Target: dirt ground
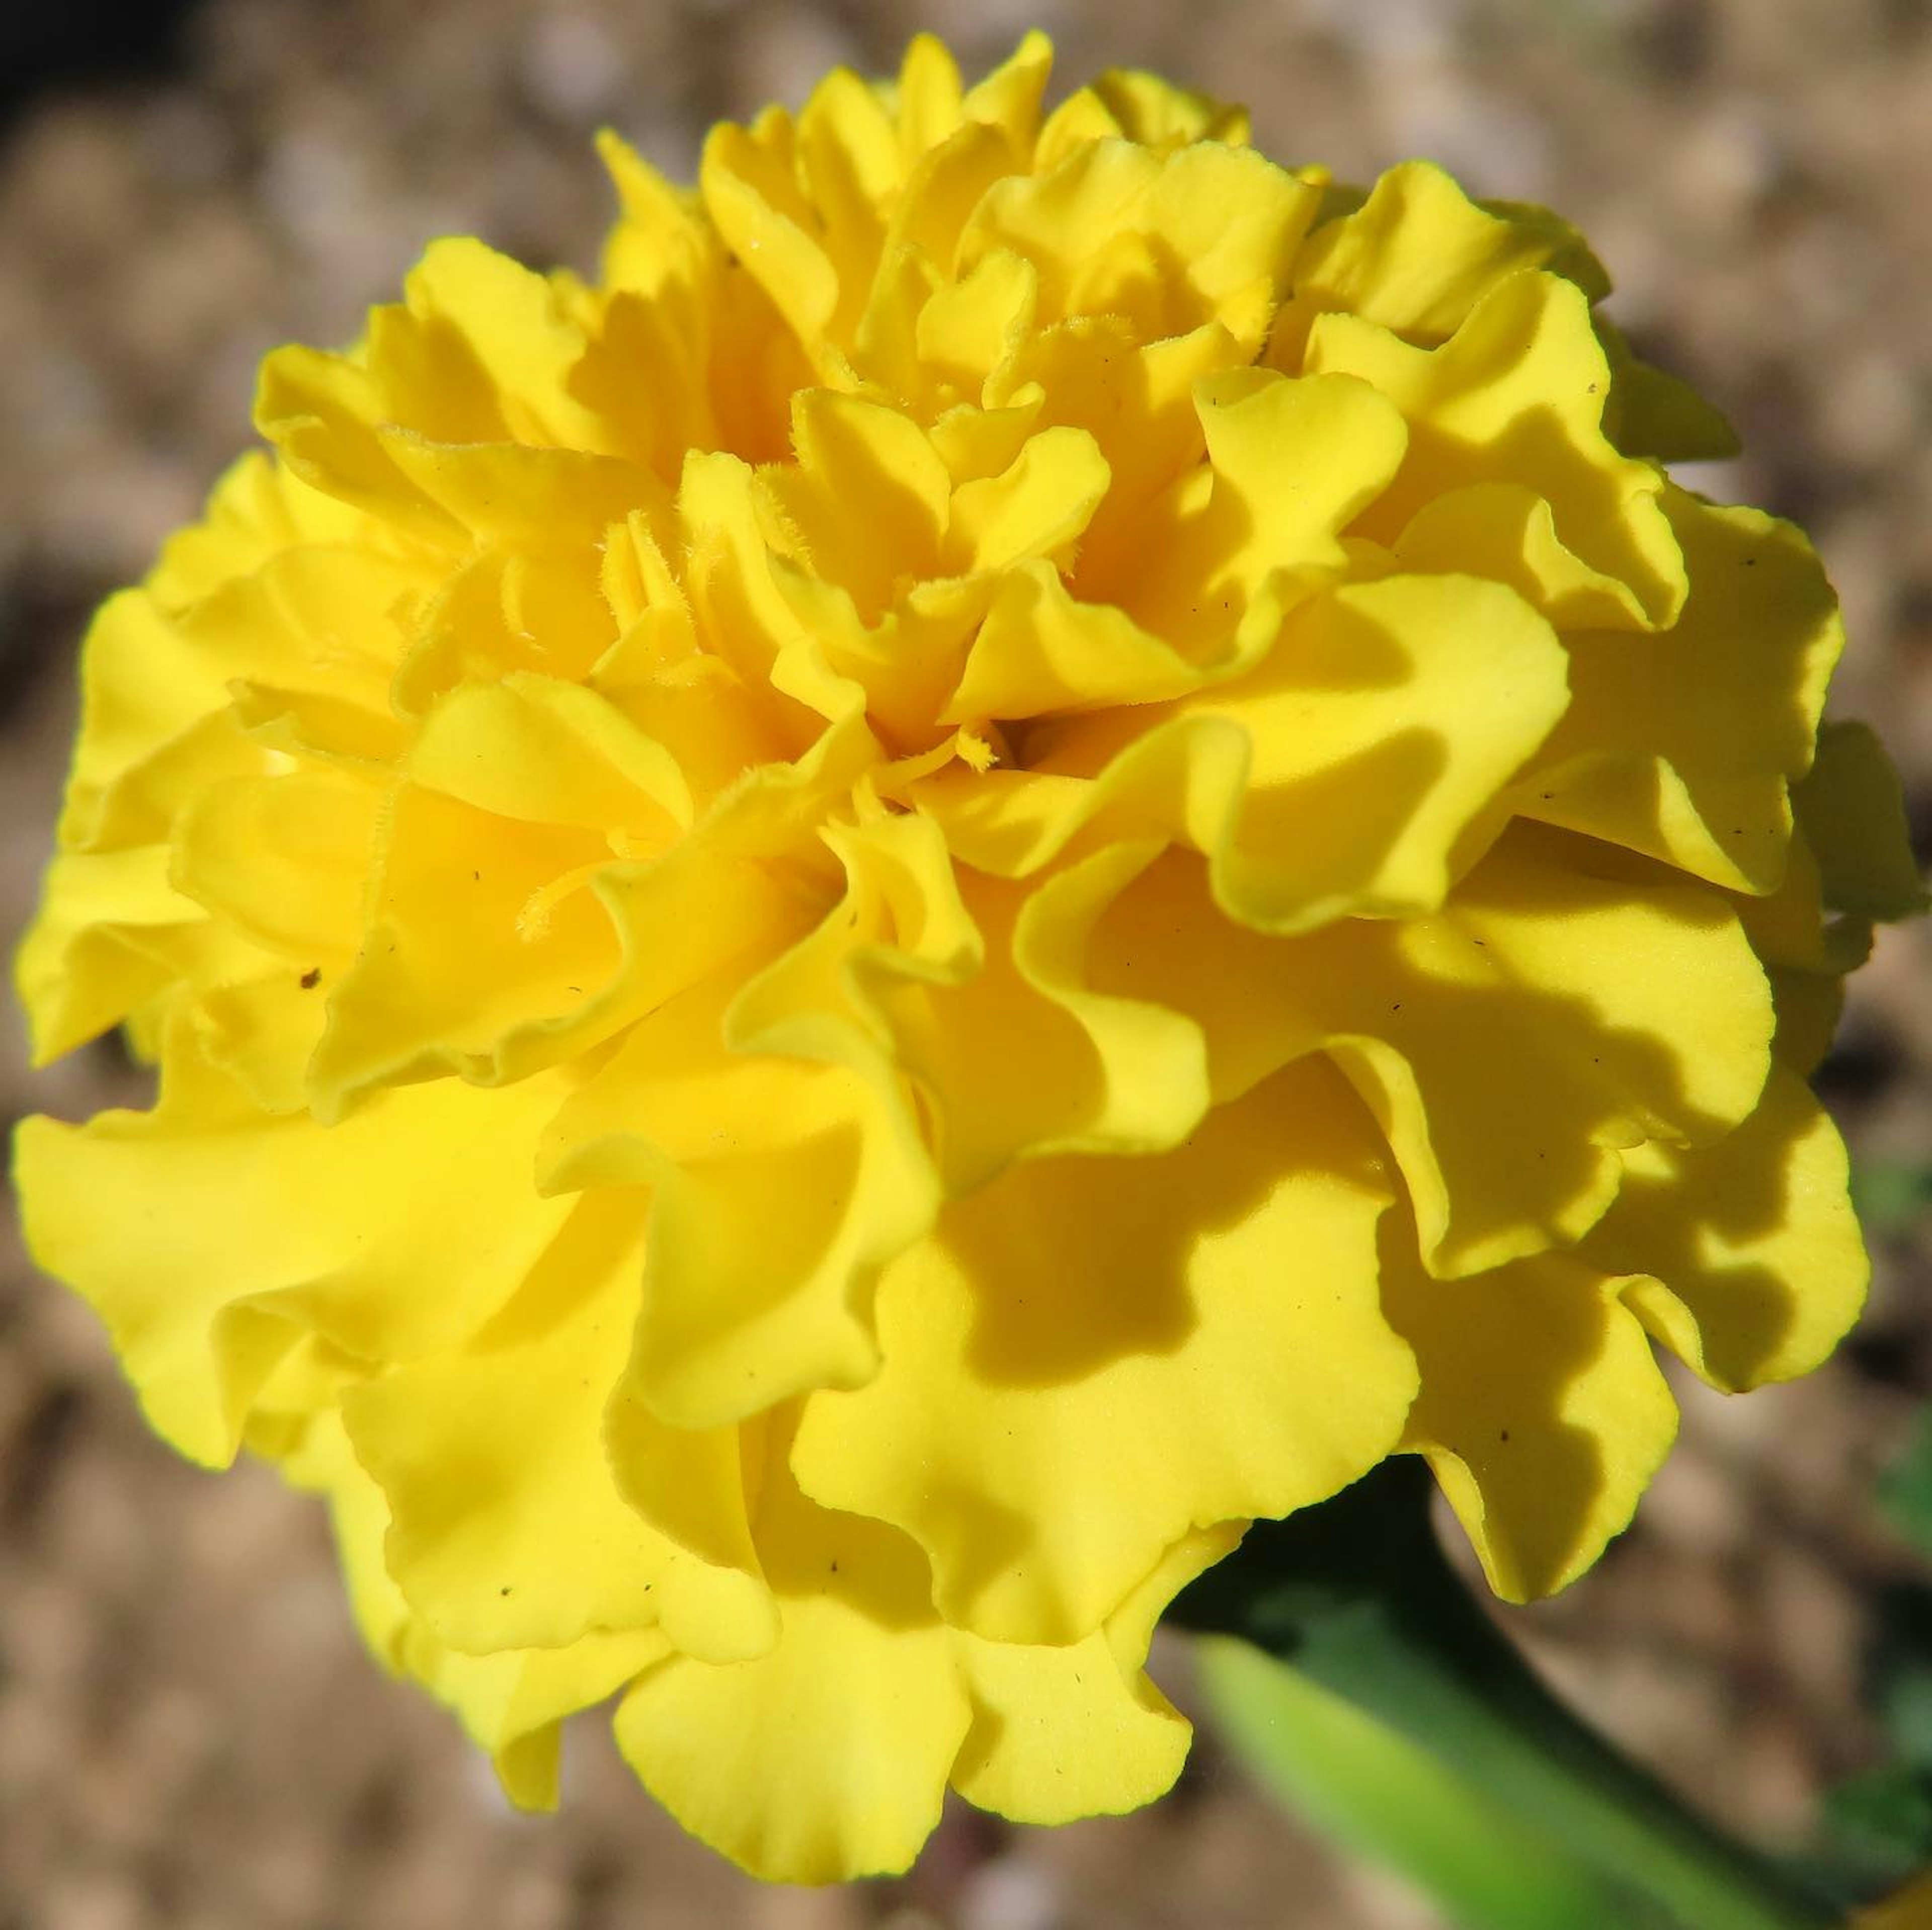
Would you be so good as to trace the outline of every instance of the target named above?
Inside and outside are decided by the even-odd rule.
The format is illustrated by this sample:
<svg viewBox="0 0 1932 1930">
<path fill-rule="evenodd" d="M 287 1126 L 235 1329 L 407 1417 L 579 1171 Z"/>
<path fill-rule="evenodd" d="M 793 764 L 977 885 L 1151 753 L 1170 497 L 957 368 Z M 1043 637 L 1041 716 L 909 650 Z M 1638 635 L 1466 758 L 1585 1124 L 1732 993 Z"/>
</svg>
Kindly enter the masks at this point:
<svg viewBox="0 0 1932 1930">
<path fill-rule="evenodd" d="M 607 121 L 682 174 L 709 120 L 789 98 L 834 61 L 886 67 L 915 26 L 934 27 L 982 66 L 1036 22 L 1056 34 L 1066 79 L 1112 63 L 1150 65 L 1252 103 L 1264 146 L 1358 178 L 1413 152 L 1444 160 L 1479 191 L 1551 202 L 1582 223 L 1619 281 L 1613 312 L 1650 354 L 1691 377 L 1738 421 L 1748 454 L 1695 484 L 1803 520 L 1834 569 L 1852 625 L 1838 706 L 1873 719 L 1905 768 L 1922 836 L 1932 817 L 1932 8 L 1923 0 L 950 0 L 789 5 L 704 0 L 210 0 L 188 10 L 169 64 L 103 83 L 76 73 L 39 90 L 14 47 L 0 122 L 0 932 L 20 928 L 47 844 L 73 704 L 69 661 L 88 607 L 135 576 L 245 436 L 253 364 L 276 341 L 342 340 L 436 232 L 473 231 L 533 262 L 588 263 L 608 204 L 586 136 Z M 961 1812 L 909 1881 L 815 1893 L 760 1889 L 684 1840 L 633 1785 L 596 1719 L 574 1731 L 560 1818 L 516 1818 L 448 1720 L 366 1661 L 349 1629 L 320 1519 L 258 1468 L 214 1479 L 181 1464 L 146 1433 L 90 1316 L 28 1269 L 9 1219 L 0 1230 L 0 1930 L 590 1930 L 711 1924 L 753 1930 L 1425 1929 L 1438 1920 L 1391 1880 L 1343 1865 L 1265 1806 L 1204 1741 L 1179 1793 L 1136 1818 L 1024 1833 Z M 1932 1242 L 1924 1218 L 1895 1212 L 1879 1241 L 1874 1301 L 1858 1341 L 1813 1381 L 1731 1404 L 1688 1391 L 1684 1443 L 1629 1537 L 1570 1595 L 1511 1620 L 1575 1701 L 1717 1815 L 1773 1842 L 1802 1839 L 1823 1787 L 1874 1758 L 1859 1673 L 1876 1591 L 1916 1572 L 1868 1498 L 1932 1382 Z M 1924 1159 L 1932 1142 L 1932 939 L 1923 928 L 1883 938 L 1822 1083 L 1864 1162 Z M 139 1090 L 110 1047 L 31 1077 L 13 1017 L 0 1020 L 0 1108 L 76 1115 Z"/>
</svg>

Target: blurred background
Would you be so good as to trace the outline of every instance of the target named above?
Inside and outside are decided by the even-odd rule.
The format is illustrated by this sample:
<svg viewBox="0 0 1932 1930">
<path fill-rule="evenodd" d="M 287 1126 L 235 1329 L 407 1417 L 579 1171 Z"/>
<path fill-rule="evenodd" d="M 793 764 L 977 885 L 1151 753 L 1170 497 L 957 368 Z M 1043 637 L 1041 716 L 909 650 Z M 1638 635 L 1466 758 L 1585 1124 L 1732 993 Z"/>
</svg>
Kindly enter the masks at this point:
<svg viewBox="0 0 1932 1930">
<path fill-rule="evenodd" d="M 63 0 L 0 13 L 0 926 L 11 943 L 47 847 L 73 713 L 72 655 L 92 604 L 134 577 L 246 437 L 254 364 L 278 341 L 346 340 L 435 234 L 472 232 L 536 264 L 590 265 L 609 199 L 587 136 L 608 121 L 676 176 L 688 178 L 706 124 L 802 94 L 832 63 L 888 70 L 915 28 L 938 29 L 976 71 L 1036 23 L 1058 40 L 1060 91 L 1109 64 L 1142 64 L 1251 105 L 1264 148 L 1358 179 L 1418 152 L 1445 161 L 1478 193 L 1550 202 L 1581 223 L 1619 283 L 1610 312 L 1649 355 L 1688 376 L 1734 416 L 1748 453 L 1687 479 L 1804 522 L 1837 577 L 1851 626 L 1835 706 L 1874 721 L 1906 772 L 1922 858 L 1932 820 L 1932 13 L 1926 0 Z M 597 1719 L 572 1732 L 560 1817 L 517 1818 L 451 1722 L 368 1662 L 350 1629 L 320 1518 L 257 1468 L 213 1479 L 177 1462 L 144 1431 L 91 1316 L 27 1269 L 10 1216 L 0 1227 L 0 1930 L 630 1929 L 703 1924 L 773 1930 L 1426 1930 L 1441 1920 L 1393 1879 L 1344 1863 L 1269 1810 L 1204 1737 L 1177 1794 L 1138 1818 L 1025 1834 L 962 1812 L 909 1880 L 814 1893 L 759 1889 L 680 1837 L 628 1779 Z M 1822 1083 L 1853 1144 L 1878 1274 L 1860 1335 L 1814 1380 L 1729 1404 L 1687 1388 L 1685 1440 L 1632 1531 L 1569 1596 L 1508 1620 L 1572 1699 L 1702 1805 L 1766 1842 L 1828 1851 L 1875 1887 L 1932 1847 L 1932 1459 L 1915 1431 L 1932 1378 L 1932 934 L 1882 934 Z M 11 1011 L 0 1023 L 4 1117 L 142 1101 L 139 1083 L 110 1045 L 31 1078 Z M 1186 1656 L 1162 1651 L 1163 1679 L 1185 1700 Z"/>
</svg>

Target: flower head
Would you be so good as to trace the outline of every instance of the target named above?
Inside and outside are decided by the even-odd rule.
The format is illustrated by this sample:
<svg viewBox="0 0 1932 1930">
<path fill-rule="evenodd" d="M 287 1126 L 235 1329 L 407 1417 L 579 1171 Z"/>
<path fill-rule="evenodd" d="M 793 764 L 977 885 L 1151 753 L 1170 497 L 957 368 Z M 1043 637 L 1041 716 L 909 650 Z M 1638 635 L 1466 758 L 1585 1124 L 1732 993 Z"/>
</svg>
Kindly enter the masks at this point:
<svg viewBox="0 0 1932 1930">
<path fill-rule="evenodd" d="M 802 109 L 715 130 L 689 194 L 606 140 L 623 208 L 594 284 L 440 241 L 347 354 L 283 349 L 263 368 L 257 454 L 93 628 L 61 844 L 19 972 L 43 1058 L 122 1022 L 160 1072 L 154 1109 L 22 1128 L 16 1163 L 34 1251 L 100 1309 L 157 1429 L 209 1464 L 249 1448 L 330 1497 L 358 1614 L 374 1647 L 457 1708 L 521 1803 L 550 1797 L 560 1717 L 620 1691 L 618 1737 L 643 1779 L 692 1830 L 762 1874 L 813 1881 L 906 1864 L 944 1791 L 1040 1822 L 1142 1803 L 1176 1773 L 1186 1729 L 1141 1672 L 1161 1607 L 1243 1529 L 1328 1496 L 1394 1452 L 1426 1455 L 1501 1593 L 1560 1587 L 1626 1522 L 1674 1427 L 1653 1341 L 1725 1388 L 1804 1371 L 1850 1322 L 1864 1277 L 1838 1139 L 1804 1086 L 1874 921 L 1916 908 L 1893 778 L 1868 733 L 1818 722 L 1840 631 L 1826 577 L 1796 530 L 1689 493 L 1659 463 L 1723 446 L 1714 412 L 1632 355 L 1592 307 L 1607 284 L 1576 233 L 1540 210 L 1479 205 L 1420 163 L 1355 192 L 1252 151 L 1240 115 L 1141 75 L 1112 74 L 1045 114 L 1042 40 L 971 88 L 926 37 L 888 85 L 835 73 Z"/>
</svg>

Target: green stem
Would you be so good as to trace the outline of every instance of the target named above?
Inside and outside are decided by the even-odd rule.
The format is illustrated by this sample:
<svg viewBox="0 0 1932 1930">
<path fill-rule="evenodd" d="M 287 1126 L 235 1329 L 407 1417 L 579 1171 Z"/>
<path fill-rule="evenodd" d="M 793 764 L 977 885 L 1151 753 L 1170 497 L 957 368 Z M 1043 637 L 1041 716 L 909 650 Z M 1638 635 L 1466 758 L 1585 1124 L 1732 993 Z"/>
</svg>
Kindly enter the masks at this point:
<svg viewBox="0 0 1932 1930">
<path fill-rule="evenodd" d="M 1257 1523 L 1240 1549 L 1182 1594 L 1170 1618 L 1198 1631 L 1241 1637 L 1406 1736 L 1506 1814 L 1564 1847 L 1610 1880 L 1652 1897 L 1688 1930 L 1836 1930 L 1840 1915 L 1770 1863 L 1717 1830 L 1559 1702 L 1474 1599 L 1444 1557 L 1429 1523 L 1430 1476 L 1420 1461 L 1392 1459 L 1334 1500 L 1278 1523 Z"/>
</svg>

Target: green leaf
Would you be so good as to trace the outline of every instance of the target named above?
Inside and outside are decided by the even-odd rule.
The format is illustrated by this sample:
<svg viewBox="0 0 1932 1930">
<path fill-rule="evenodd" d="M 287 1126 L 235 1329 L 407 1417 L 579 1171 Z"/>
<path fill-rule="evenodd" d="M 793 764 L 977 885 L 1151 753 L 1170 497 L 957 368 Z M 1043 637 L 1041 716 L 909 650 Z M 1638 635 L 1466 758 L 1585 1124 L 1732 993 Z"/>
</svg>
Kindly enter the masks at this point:
<svg viewBox="0 0 1932 1930">
<path fill-rule="evenodd" d="M 1198 1675 L 1219 1734 L 1283 1803 L 1340 1846 L 1398 1871 L 1431 1896 L 1462 1930 L 1575 1930 L 1580 1925 L 1666 1923 L 1544 1839 L 1523 1827 L 1417 1747 L 1350 1703 L 1235 1638 L 1202 1637 L 1197 1647 Z"/>
<path fill-rule="evenodd" d="M 1443 1555 L 1430 1522 L 1432 1479 L 1418 1460 L 1403 1455 L 1387 1461 L 1339 1496 L 1280 1522 L 1256 1522 L 1239 1548 L 1181 1593 L 1168 1619 L 1203 1634 L 1240 1637 L 1400 1737 L 1474 1795 L 1557 1852 L 1587 1866 L 1605 1886 L 1644 1899 L 1579 1917 L 1588 1930 L 1642 1930 L 1660 1922 L 1689 1930 L 1835 1930 L 1841 1913 L 1798 1875 L 1724 1836 L 1558 1702 L 1474 1598 Z"/>
<path fill-rule="evenodd" d="M 1932 1776 L 1907 1764 L 1894 1764 L 1860 1773 L 1838 1784 L 1826 1796 L 1825 1821 L 1846 1854 L 1883 1870 L 1890 1881 L 1900 1880 L 1932 1859 Z"/>
</svg>

